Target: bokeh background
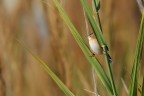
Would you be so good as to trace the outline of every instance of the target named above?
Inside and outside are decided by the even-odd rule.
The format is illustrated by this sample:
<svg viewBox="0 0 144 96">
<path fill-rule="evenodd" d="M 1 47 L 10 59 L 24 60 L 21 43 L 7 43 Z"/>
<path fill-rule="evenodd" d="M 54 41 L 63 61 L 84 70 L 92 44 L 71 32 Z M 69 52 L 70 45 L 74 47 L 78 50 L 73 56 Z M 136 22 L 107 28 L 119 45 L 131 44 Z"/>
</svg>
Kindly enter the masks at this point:
<svg viewBox="0 0 144 96">
<path fill-rule="evenodd" d="M 16 40 L 23 41 L 25 46 L 26 46 L 47 64 L 56 74 L 70 90 L 76 94 L 76 96 L 93 96 L 93 94 L 85 90 L 93 91 L 92 69 L 90 64 L 87 61 L 79 47 L 76 43 L 69 30 L 61 18 L 57 9 L 54 5 L 52 0 L 0 0 L 0 96 L 65 96 L 58 87 L 53 81 L 50 77 L 32 57 L 29 53 L 25 52 L 23 48 L 20 46 Z M 121 79 L 123 78 L 127 86 L 129 85 L 130 77 L 136 45 L 136 42 L 139 28 L 141 17 L 137 4 L 136 0 L 101 0 L 101 6 L 100 15 L 105 38 L 110 48 L 110 53 L 112 57 L 113 63 L 112 63 L 117 90 L 121 92 L 121 96 L 126 96 L 126 92 L 122 83 Z M 87 38 L 83 13 L 81 3 L 80 5 L 80 0 L 61 0 L 61 3 L 67 13 L 75 26 L 79 32 L 87 43 Z M 97 77 L 97 82 L 98 92 L 103 96 L 108 96 L 105 89 Z M 105 65 L 103 56 L 97 56 L 105 69 Z"/>
</svg>

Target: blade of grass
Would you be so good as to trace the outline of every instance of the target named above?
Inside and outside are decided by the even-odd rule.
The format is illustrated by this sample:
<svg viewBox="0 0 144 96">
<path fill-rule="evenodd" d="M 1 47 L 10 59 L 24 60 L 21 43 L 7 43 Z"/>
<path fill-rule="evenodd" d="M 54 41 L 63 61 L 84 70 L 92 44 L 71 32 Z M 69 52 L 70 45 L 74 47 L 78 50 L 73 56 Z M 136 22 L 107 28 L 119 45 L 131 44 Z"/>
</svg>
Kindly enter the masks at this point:
<svg viewBox="0 0 144 96">
<path fill-rule="evenodd" d="M 141 21 L 139 33 L 137 43 L 135 56 L 133 66 L 131 77 L 131 83 L 130 87 L 129 96 L 137 96 L 138 82 L 139 78 L 140 66 L 142 59 L 142 54 L 144 42 L 144 16 L 142 16 L 142 20 Z"/>
<path fill-rule="evenodd" d="M 58 9 L 61 14 L 62 17 L 68 26 L 72 34 L 80 47 L 88 61 L 90 62 L 95 69 L 100 79 L 104 85 L 107 89 L 110 94 L 112 94 L 112 90 L 109 79 L 107 77 L 103 69 L 98 61 L 95 57 L 91 57 L 90 54 L 91 56 L 91 52 L 90 50 L 80 35 L 74 26 L 71 22 L 69 18 L 64 11 L 62 7 L 59 3 L 58 0 L 53 0 Z"/>
<path fill-rule="evenodd" d="M 109 51 L 104 39 L 102 33 L 102 29 L 99 15 L 97 9 L 96 10 L 97 12 L 98 26 L 97 23 L 96 23 L 91 10 L 90 9 L 89 4 L 88 6 L 87 0 L 81 0 L 81 2 L 88 18 L 92 28 L 97 39 L 99 44 L 100 44 L 103 49 L 103 51 L 104 53 L 107 66 L 110 78 L 111 85 L 113 90 L 113 95 L 116 96 L 117 96 L 117 94 L 114 81 L 113 76 L 112 69 L 110 64 L 111 62 L 111 58 L 108 53 L 108 51 Z M 96 7 L 97 7 L 97 1 L 94 0 L 93 2 L 95 6 Z M 100 4 L 100 1 L 99 2 Z"/>
<path fill-rule="evenodd" d="M 75 96 L 63 83 L 55 74 L 56 73 L 52 72 L 52 70 L 48 67 L 49 66 L 45 63 L 32 52 L 26 47 L 25 48 L 24 44 L 22 44 L 19 40 L 18 42 L 26 51 L 32 55 L 32 56 L 43 68 L 51 77 L 56 83 L 59 87 L 66 95 L 67 96 Z"/>
</svg>

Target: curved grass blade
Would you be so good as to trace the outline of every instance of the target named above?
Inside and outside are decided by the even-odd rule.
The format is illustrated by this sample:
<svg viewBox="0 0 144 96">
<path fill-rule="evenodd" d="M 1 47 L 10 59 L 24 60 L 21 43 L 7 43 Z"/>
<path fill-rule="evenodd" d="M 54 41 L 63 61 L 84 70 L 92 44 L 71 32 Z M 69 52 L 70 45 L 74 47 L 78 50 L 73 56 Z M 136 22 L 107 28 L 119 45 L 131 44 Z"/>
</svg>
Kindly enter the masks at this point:
<svg viewBox="0 0 144 96">
<path fill-rule="evenodd" d="M 97 74 L 104 85 L 107 89 L 110 94 L 112 94 L 112 90 L 110 82 L 103 69 L 98 61 L 95 57 L 91 57 L 90 55 L 92 54 L 90 50 L 80 35 L 74 26 L 71 22 L 69 18 L 64 11 L 62 7 L 59 3 L 58 0 L 53 0 L 59 11 L 62 17 L 68 26 L 72 34 L 80 47 L 84 54 L 87 59 L 90 63 L 95 69 L 97 73 Z"/>
<path fill-rule="evenodd" d="M 144 42 L 144 16 L 142 16 L 142 17 L 139 33 L 137 43 L 135 56 L 134 61 L 132 72 L 131 77 L 131 83 L 130 87 L 129 96 L 137 96 L 138 82 L 139 79 L 140 65 L 142 61 L 142 54 Z"/>
<path fill-rule="evenodd" d="M 43 68 L 51 77 L 56 83 L 59 87 L 66 95 L 67 96 L 75 96 L 63 83 L 55 74 L 56 73 L 52 72 L 52 70 L 48 67 L 49 66 L 45 63 L 33 53 L 26 47 L 25 47 L 23 43 L 22 45 L 22 43 L 18 41 L 20 44 L 26 51 L 32 55 L 32 56 Z"/>
</svg>

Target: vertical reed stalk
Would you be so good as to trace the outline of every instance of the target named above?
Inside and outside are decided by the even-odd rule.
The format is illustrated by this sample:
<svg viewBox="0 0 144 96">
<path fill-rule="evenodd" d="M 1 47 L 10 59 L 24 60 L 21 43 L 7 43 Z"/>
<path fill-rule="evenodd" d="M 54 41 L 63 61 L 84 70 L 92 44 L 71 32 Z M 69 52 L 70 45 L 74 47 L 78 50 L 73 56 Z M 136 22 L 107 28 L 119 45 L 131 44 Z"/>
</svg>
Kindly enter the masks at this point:
<svg viewBox="0 0 144 96">
<path fill-rule="evenodd" d="M 111 59 L 110 61 L 111 58 L 108 53 L 108 49 L 107 46 L 102 46 L 103 48 L 104 53 L 106 62 L 107 64 L 109 74 L 112 87 L 114 96 L 118 96 L 117 95 L 116 89 L 114 81 L 113 76 L 111 65 L 110 62 L 111 64 Z M 97 19 L 99 27 L 101 31 L 102 32 L 103 32 L 102 29 L 101 22 L 99 14 L 99 10 L 100 6 L 99 8 L 100 4 L 98 7 L 97 1 L 95 0 L 93 0 L 93 3 L 95 4 L 93 4 L 95 8 L 96 14 L 97 12 Z M 99 0 L 99 2 L 100 2 L 100 1 Z"/>
<path fill-rule="evenodd" d="M 109 56 L 108 55 L 106 46 L 104 46 L 103 49 L 105 53 L 105 58 L 107 65 L 110 78 L 111 86 L 112 84 L 113 94 L 114 96 L 118 96 L 117 95 L 116 89 L 114 81 L 113 76 L 111 65 L 111 61 L 109 61 Z"/>
</svg>

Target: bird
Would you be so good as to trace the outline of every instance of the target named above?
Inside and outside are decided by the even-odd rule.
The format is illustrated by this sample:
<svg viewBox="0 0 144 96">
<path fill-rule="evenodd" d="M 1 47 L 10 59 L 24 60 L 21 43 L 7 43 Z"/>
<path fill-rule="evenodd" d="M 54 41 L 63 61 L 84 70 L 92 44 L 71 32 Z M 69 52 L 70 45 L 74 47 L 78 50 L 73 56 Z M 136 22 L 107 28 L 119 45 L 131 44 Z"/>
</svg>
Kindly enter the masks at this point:
<svg viewBox="0 0 144 96">
<path fill-rule="evenodd" d="M 92 32 L 91 35 L 90 33 L 88 37 L 89 45 L 91 49 L 94 54 L 103 54 L 103 50 L 99 43 L 98 42 L 94 34 Z"/>
<path fill-rule="evenodd" d="M 90 33 L 88 37 L 89 44 L 91 51 L 92 49 L 93 54 L 92 55 L 98 54 L 99 55 L 106 54 L 110 63 L 112 62 L 112 60 L 110 56 L 107 52 L 104 52 L 102 47 L 100 45 L 98 41 L 93 33 Z M 107 51 L 108 51 L 108 50 L 107 49 Z"/>
</svg>

